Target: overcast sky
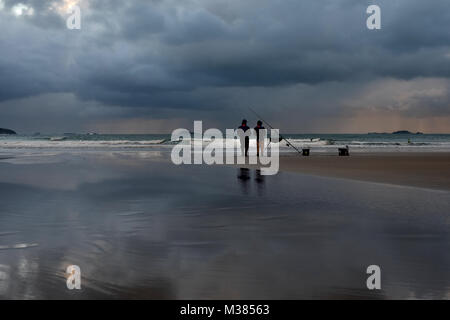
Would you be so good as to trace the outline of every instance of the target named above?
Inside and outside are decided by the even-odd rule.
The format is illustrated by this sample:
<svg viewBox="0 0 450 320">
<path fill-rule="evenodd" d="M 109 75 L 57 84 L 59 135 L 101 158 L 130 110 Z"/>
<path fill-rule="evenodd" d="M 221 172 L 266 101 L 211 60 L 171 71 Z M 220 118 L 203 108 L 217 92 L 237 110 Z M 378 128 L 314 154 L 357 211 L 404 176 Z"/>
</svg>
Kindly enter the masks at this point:
<svg viewBox="0 0 450 320">
<path fill-rule="evenodd" d="M 257 119 L 246 109 L 249 105 L 285 132 L 355 132 L 407 130 L 430 132 L 450 132 L 450 0 L 176 0 L 81 0 L 77 1 L 15 0 L 0 0 L 0 126 L 26 133 L 37 132 L 81 132 L 85 131 L 142 133 L 169 132 L 178 127 L 192 127 L 192 120 L 203 120 L 205 127 L 229 128 L 237 126 L 244 116 L 254 123 Z M 81 8 L 81 30 L 70 30 L 66 28 L 67 6 L 76 2 Z M 366 26 L 368 4 L 378 4 L 381 9 L 381 30 L 368 30 Z"/>
</svg>

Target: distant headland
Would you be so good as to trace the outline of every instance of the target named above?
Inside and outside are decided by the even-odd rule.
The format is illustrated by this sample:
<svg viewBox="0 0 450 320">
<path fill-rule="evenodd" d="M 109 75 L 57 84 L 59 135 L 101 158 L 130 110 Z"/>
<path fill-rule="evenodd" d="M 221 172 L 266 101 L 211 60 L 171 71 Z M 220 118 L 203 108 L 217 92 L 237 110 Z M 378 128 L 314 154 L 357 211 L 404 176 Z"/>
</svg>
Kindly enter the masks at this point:
<svg viewBox="0 0 450 320">
<path fill-rule="evenodd" d="M 16 134 L 16 132 L 12 130 L 8 129 L 0 128 L 0 134 Z"/>
<path fill-rule="evenodd" d="M 406 130 L 399 130 L 401 131 L 396 131 L 391 134 L 423 134 L 422 132 L 418 132 L 414 133 Z"/>
<path fill-rule="evenodd" d="M 406 130 L 402 130 L 398 131 L 392 132 L 392 134 L 415 134 L 419 135 L 423 134 L 422 132 L 418 132 L 414 133 Z M 369 132 L 368 134 L 370 135 L 381 134 L 390 134 L 386 132 Z"/>
</svg>

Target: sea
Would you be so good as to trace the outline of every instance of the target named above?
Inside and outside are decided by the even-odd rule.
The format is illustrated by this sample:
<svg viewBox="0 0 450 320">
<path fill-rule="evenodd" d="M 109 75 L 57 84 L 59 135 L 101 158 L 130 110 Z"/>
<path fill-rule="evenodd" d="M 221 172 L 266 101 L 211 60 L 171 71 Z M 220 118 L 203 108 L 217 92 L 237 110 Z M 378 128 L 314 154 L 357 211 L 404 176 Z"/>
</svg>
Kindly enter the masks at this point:
<svg viewBox="0 0 450 320">
<path fill-rule="evenodd" d="M 338 148 L 347 147 L 353 152 L 361 152 L 365 153 L 376 152 L 450 152 L 450 134 L 407 134 L 370 133 L 368 134 L 282 134 L 283 139 L 279 145 L 280 153 L 290 153 L 305 148 L 309 149 L 314 153 L 335 153 Z M 170 151 L 174 145 L 181 141 L 171 141 L 171 134 L 124 134 L 66 133 L 61 134 L 5 135 L 0 135 L 0 152 L 31 151 L 46 150 L 50 151 L 59 150 L 130 150 L 134 149 L 160 151 Z M 223 142 L 228 150 L 239 147 L 239 140 L 216 140 L 216 142 Z M 250 152 L 255 149 L 256 144 L 254 139 L 250 139 Z M 212 141 L 204 138 L 203 145 L 208 145 Z M 266 140 L 266 145 L 270 142 Z"/>
</svg>

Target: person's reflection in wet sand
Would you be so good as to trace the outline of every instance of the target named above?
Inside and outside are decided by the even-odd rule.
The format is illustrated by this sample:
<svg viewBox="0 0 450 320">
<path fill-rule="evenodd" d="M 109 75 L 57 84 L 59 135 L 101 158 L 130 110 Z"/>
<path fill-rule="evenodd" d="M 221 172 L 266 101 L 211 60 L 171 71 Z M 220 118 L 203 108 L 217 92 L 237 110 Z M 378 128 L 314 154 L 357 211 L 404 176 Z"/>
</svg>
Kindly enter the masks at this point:
<svg viewBox="0 0 450 320">
<path fill-rule="evenodd" d="M 249 193 L 249 189 L 250 171 L 248 168 L 239 168 L 238 175 L 237 177 L 240 183 L 242 190 L 242 191 L 244 194 L 248 194 Z"/>
<path fill-rule="evenodd" d="M 256 169 L 258 170 L 255 170 L 255 176 L 254 180 L 256 181 L 257 191 L 259 196 L 263 195 L 264 194 L 265 186 L 265 176 L 261 174 L 261 170 L 260 169 Z"/>
</svg>

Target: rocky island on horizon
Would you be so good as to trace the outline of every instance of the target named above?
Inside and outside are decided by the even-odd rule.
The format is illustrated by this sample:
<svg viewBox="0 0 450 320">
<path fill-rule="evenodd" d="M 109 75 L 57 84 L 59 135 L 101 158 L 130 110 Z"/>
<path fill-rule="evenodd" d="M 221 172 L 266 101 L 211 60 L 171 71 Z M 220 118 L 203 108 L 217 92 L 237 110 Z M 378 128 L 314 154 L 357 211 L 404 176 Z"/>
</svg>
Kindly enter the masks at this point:
<svg viewBox="0 0 450 320">
<path fill-rule="evenodd" d="M 421 132 L 416 132 L 416 133 L 408 131 L 409 130 L 398 130 L 400 131 L 395 131 L 391 133 L 385 132 L 369 132 L 366 134 L 370 135 L 383 134 L 404 134 L 421 135 L 425 133 Z"/>
<path fill-rule="evenodd" d="M 12 130 L 3 128 L 0 128 L 0 134 L 16 134 L 16 132 Z"/>
<path fill-rule="evenodd" d="M 398 131 L 392 132 L 392 134 L 423 134 L 422 132 L 418 132 L 414 133 L 407 130 L 402 130 Z"/>
</svg>

